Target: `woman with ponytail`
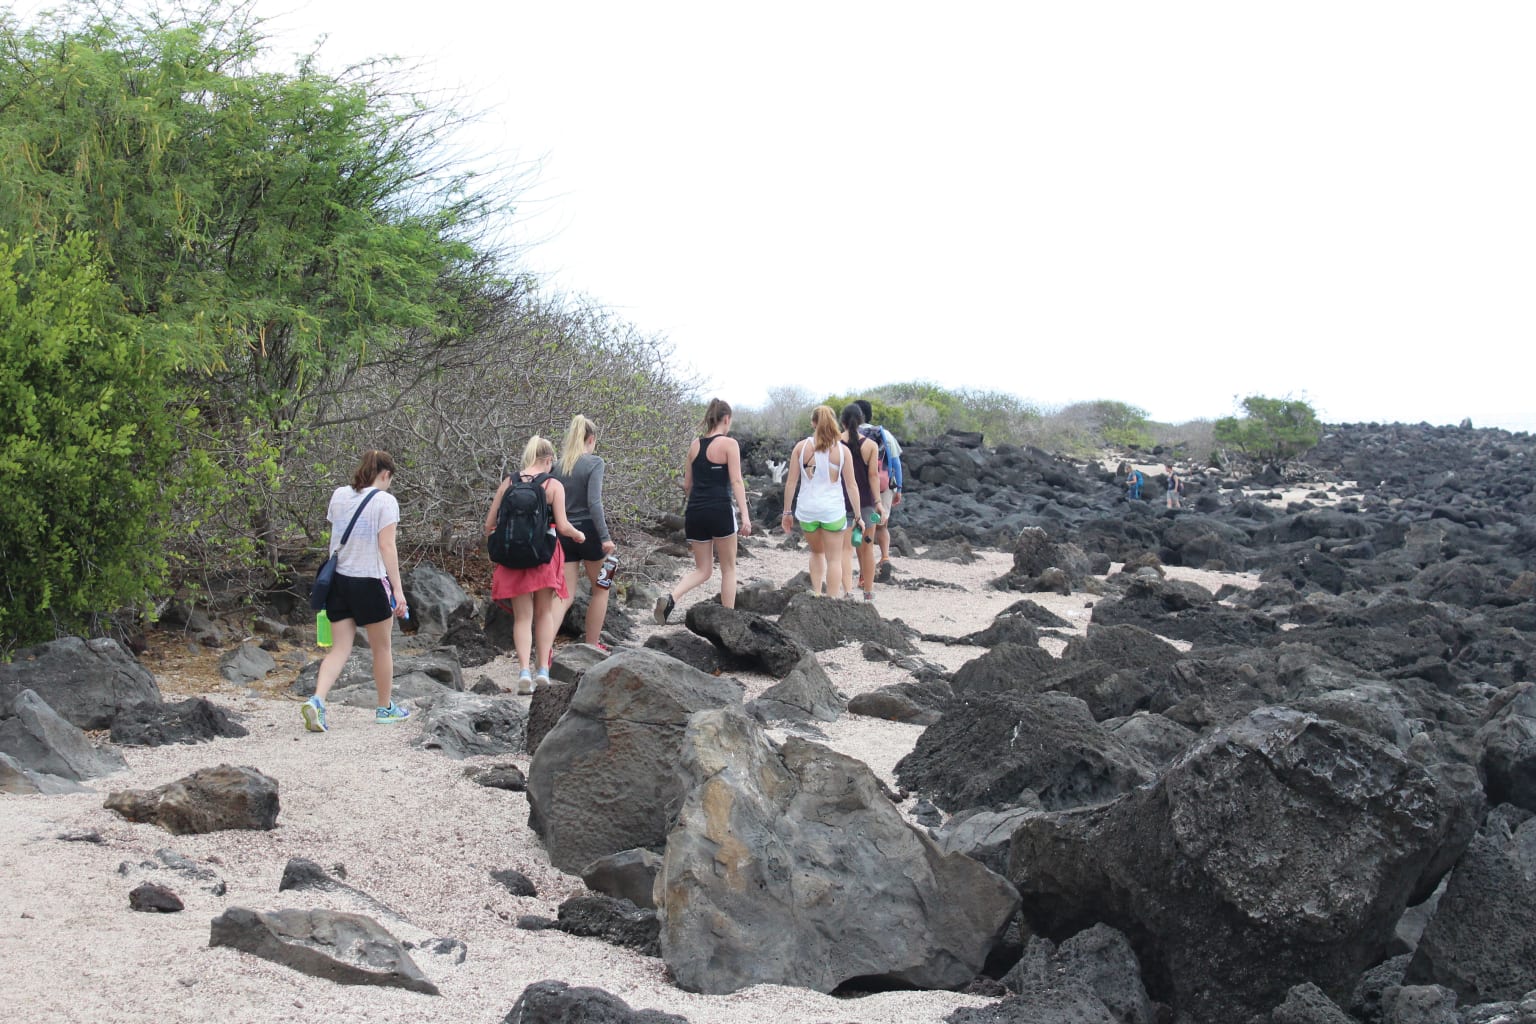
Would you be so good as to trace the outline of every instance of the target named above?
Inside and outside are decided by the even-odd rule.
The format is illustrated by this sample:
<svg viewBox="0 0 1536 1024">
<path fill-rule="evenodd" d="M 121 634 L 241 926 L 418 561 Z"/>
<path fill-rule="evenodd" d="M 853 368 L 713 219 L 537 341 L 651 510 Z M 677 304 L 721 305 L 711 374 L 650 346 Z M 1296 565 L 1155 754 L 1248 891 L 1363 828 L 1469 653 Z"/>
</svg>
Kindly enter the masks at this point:
<svg viewBox="0 0 1536 1024">
<path fill-rule="evenodd" d="M 513 637 L 520 668 L 518 694 L 531 694 L 536 684 L 547 684 L 556 624 L 552 614 L 555 599 L 567 597 L 563 549 L 557 542 L 548 561 L 526 568 L 513 568 L 497 563 L 493 570 L 491 600 L 513 615 Z M 524 448 L 521 473 L 506 478 L 499 486 L 485 518 L 484 531 L 488 538 L 496 529 L 498 514 L 503 497 L 516 479 L 541 487 L 549 513 L 550 532 L 581 544 L 586 536 L 567 519 L 564 487 L 552 474 L 556 454 L 550 441 L 535 434 Z M 530 655 L 536 660 L 531 671 Z"/>
<path fill-rule="evenodd" d="M 300 707 L 307 730 L 320 733 L 328 730 L 325 700 L 349 658 L 359 626 L 366 629 L 378 703 L 375 721 L 383 725 L 405 720 L 410 713 L 392 700 L 392 619 L 409 614 L 398 565 L 396 535 L 400 514 L 398 500 L 388 493 L 396 466 L 389 453 L 372 449 L 364 454 L 348 486 L 337 487 L 330 500 L 326 517 L 331 525 L 330 552 L 338 555 L 337 571 L 327 592 L 325 612 L 332 626 L 333 644 L 319 667 L 315 694 Z M 340 542 L 351 526 L 345 546 Z"/>
<path fill-rule="evenodd" d="M 810 547 L 810 573 L 812 594 L 821 594 L 824 575 L 828 595 L 835 598 L 844 596 L 843 533 L 849 527 L 847 508 L 858 511 L 861 507 L 854 481 L 854 459 L 842 442 L 837 414 L 828 406 L 820 405 L 812 413 L 813 434 L 798 443 L 792 452 L 784 497 L 783 527 L 786 533 L 798 523 Z"/>
<path fill-rule="evenodd" d="M 653 613 L 656 623 L 665 624 L 679 598 L 710 579 L 714 562 L 718 557 L 721 573 L 720 601 L 724 607 L 735 608 L 737 535 L 750 536 L 751 525 L 742 475 L 739 444 L 729 436 L 733 414 L 729 404 L 717 398 L 710 401 L 701 426 L 701 436 L 691 443 L 685 463 L 683 485 L 688 497 L 685 518 L 685 534 L 695 559 L 695 568 L 686 574 L 670 592 L 658 599 Z"/>
<path fill-rule="evenodd" d="M 565 562 L 564 573 L 567 595 L 556 597 L 552 614 L 557 632 L 574 601 L 580 572 L 584 569 L 590 584 L 590 595 L 584 621 L 584 641 L 606 652 L 608 648 L 600 640 L 610 594 L 608 587 L 597 585 L 604 558 L 616 549 L 606 525 L 602 496 L 605 464 L 596 454 L 597 426 L 584 415 L 576 414 L 565 434 L 560 461 L 555 475 L 565 490 L 565 509 L 567 517 L 586 537 L 579 543 L 563 536 L 561 540 Z"/>
</svg>

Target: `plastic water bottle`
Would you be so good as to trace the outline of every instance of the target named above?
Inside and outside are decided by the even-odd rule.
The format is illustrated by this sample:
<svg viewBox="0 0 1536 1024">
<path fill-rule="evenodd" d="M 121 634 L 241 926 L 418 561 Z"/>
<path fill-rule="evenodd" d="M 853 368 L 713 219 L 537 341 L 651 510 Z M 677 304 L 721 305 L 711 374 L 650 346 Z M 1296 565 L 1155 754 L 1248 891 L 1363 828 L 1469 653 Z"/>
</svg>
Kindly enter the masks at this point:
<svg viewBox="0 0 1536 1024">
<path fill-rule="evenodd" d="M 604 559 L 596 579 L 596 585 L 607 590 L 612 587 L 619 560 L 616 554 L 610 552 Z"/>
<path fill-rule="evenodd" d="M 853 546 L 858 547 L 863 543 L 863 530 L 856 524 L 853 530 L 852 539 Z"/>
<path fill-rule="evenodd" d="M 316 624 L 317 646 L 323 648 L 331 648 L 333 641 L 331 624 L 327 614 L 323 609 L 316 613 Z"/>
</svg>

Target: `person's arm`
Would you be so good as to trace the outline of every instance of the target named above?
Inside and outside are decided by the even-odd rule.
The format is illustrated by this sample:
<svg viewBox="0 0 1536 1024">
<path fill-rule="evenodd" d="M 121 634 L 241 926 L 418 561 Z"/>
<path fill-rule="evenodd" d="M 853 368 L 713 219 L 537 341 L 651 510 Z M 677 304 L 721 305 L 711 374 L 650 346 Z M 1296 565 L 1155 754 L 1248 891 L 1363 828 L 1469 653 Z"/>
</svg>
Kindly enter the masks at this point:
<svg viewBox="0 0 1536 1024">
<path fill-rule="evenodd" d="M 584 542 L 585 534 L 574 526 L 567 517 L 565 507 L 565 491 L 562 483 L 557 479 L 551 477 L 545 481 L 544 489 L 554 514 L 556 531 L 578 543 Z"/>
<path fill-rule="evenodd" d="M 852 453 L 848 447 L 838 441 L 837 446 L 843 454 L 842 459 L 843 464 L 840 468 L 840 476 L 847 498 L 849 508 L 853 509 L 853 519 L 863 530 L 862 510 L 854 474 L 848 471 L 848 466 Z"/>
<path fill-rule="evenodd" d="M 904 488 L 904 481 L 901 460 L 901 447 L 894 435 L 882 427 L 882 441 L 886 447 L 889 477 L 893 494 L 892 505 L 901 502 L 901 493 Z"/>
<path fill-rule="evenodd" d="M 739 444 L 733 439 L 729 439 L 727 454 L 727 471 L 740 513 L 739 533 L 743 536 L 751 536 L 751 524 L 743 478 L 741 469 Z"/>
<path fill-rule="evenodd" d="M 601 543 L 604 554 L 612 553 L 615 546 L 609 534 L 602 502 L 603 481 L 605 464 L 601 458 L 594 456 L 595 464 L 588 477 L 587 486 L 587 505 L 597 536 Z"/>
<path fill-rule="evenodd" d="M 883 521 L 889 512 L 880 505 L 881 490 L 879 486 L 878 469 L 878 447 L 874 441 L 867 438 L 861 438 L 860 449 L 860 456 L 864 464 L 867 475 L 870 493 L 875 497 L 875 505 Z"/>
<path fill-rule="evenodd" d="M 686 457 L 682 481 L 682 486 L 686 495 L 691 495 L 693 480 L 692 467 L 701 443 L 699 439 L 695 439 L 691 444 Z"/>
<path fill-rule="evenodd" d="M 494 495 L 484 522 L 484 535 L 488 536 L 494 532 L 495 528 L 498 509 L 503 496 L 510 485 L 512 479 L 508 476 L 501 483 Z"/>
<path fill-rule="evenodd" d="M 784 527 L 784 532 L 788 533 L 793 525 L 794 518 L 793 511 L 795 495 L 797 491 L 801 473 L 801 464 L 800 460 L 802 441 L 793 448 L 791 455 L 788 475 L 786 479 L 784 496 L 783 500 L 784 508 L 781 518 L 781 527 L 787 521 L 789 525 Z"/>
<path fill-rule="evenodd" d="M 378 546 L 396 601 L 393 613 L 396 617 L 405 618 L 408 613 L 408 606 L 399 569 L 396 540 L 397 523 L 391 523 L 381 529 L 378 535 Z"/>
</svg>

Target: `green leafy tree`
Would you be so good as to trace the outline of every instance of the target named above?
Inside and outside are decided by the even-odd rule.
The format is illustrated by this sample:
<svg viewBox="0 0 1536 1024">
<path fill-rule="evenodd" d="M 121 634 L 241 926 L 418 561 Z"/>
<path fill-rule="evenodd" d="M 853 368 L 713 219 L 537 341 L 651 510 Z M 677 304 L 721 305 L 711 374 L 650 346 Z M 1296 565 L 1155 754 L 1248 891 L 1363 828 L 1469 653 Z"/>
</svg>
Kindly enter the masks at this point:
<svg viewBox="0 0 1536 1024">
<path fill-rule="evenodd" d="M 261 25 L 246 3 L 213 3 L 189 16 L 96 9 L 80 15 L 47 14 L 31 29 L 0 15 L 0 227 L 15 234 L 85 232 L 124 308 L 186 358 L 180 383 L 204 411 L 203 430 L 186 441 L 226 470 L 226 487 L 202 493 L 202 506 L 184 517 L 231 540 L 255 535 L 271 557 L 283 532 L 272 486 L 314 429 L 379 411 L 360 408 L 347 391 L 359 371 L 386 361 L 422 380 L 439 371 L 441 352 L 479 329 L 493 311 L 484 300 L 496 285 L 496 262 L 477 234 L 504 201 L 469 174 L 443 166 L 443 143 L 459 118 L 402 90 L 387 63 L 362 65 L 338 77 L 321 73 L 311 55 L 286 74 L 264 69 Z"/>
<path fill-rule="evenodd" d="M 1311 405 L 1303 400 L 1291 398 L 1277 399 L 1254 395 L 1241 400 L 1243 416 L 1218 419 L 1213 426 L 1213 435 L 1216 442 L 1236 449 L 1255 461 L 1268 464 L 1283 464 L 1309 450 L 1318 443 L 1322 435 L 1322 427 Z"/>
<path fill-rule="evenodd" d="M 878 424 L 900 437 L 907 433 L 908 425 L 904 410 L 899 406 L 875 394 L 871 393 L 842 396 L 829 396 L 818 404 L 825 404 L 832 408 L 839 419 L 844 408 L 858 398 L 864 398 L 870 402 L 872 418 L 871 422 Z M 808 431 L 809 425 L 807 420 L 796 430 Z"/>
<path fill-rule="evenodd" d="M 95 613 L 145 601 L 169 570 L 164 543 L 169 509 L 184 478 L 167 473 L 180 454 L 180 434 L 194 414 L 179 407 L 172 380 L 179 356 L 139 320 L 118 314 L 115 291 L 106 281 L 87 237 L 76 233 L 56 246 L 47 241 L 0 243 L 0 495 L 0 592 L 0 652 L 87 628 Z"/>
</svg>

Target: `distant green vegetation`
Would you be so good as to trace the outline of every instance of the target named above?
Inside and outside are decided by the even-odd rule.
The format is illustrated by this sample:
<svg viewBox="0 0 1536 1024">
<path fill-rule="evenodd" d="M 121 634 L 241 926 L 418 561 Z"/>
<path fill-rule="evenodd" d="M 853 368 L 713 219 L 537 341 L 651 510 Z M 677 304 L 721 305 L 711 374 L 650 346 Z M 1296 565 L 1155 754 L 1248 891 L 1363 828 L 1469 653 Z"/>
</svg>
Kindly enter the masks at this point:
<svg viewBox="0 0 1536 1024">
<path fill-rule="evenodd" d="M 1054 410 L 1043 410 L 1005 392 L 968 389 L 948 390 L 929 382 L 917 381 L 876 386 L 855 395 L 822 397 L 802 388 L 770 388 L 768 402 L 760 409 L 738 409 L 736 420 L 742 426 L 770 436 L 790 436 L 809 429 L 809 413 L 817 404 L 828 404 L 839 412 L 854 397 L 866 397 L 873 407 L 874 419 L 904 439 L 923 440 L 949 431 L 978 432 L 988 445 L 1029 445 L 1079 458 L 1094 458 L 1101 449 L 1132 450 L 1162 446 L 1173 458 L 1205 460 L 1213 448 L 1210 423 L 1201 420 L 1179 425 L 1160 424 L 1148 419 L 1144 410 L 1124 402 L 1105 400 L 1076 403 Z"/>
<path fill-rule="evenodd" d="M 1235 449 L 1254 461 L 1264 464 L 1281 465 L 1315 447 L 1322 435 L 1322 427 L 1311 405 L 1305 401 L 1293 398 L 1275 399 L 1255 395 L 1242 399 L 1243 416 L 1218 419 L 1214 425 L 1214 439 L 1218 443 Z"/>
</svg>

